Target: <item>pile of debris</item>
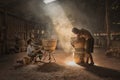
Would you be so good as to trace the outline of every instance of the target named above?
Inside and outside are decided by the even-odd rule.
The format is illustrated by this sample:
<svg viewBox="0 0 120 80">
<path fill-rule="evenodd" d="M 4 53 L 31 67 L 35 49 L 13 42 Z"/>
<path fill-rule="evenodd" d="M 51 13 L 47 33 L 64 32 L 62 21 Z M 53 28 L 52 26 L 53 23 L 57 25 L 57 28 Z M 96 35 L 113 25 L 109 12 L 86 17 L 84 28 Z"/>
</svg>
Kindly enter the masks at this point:
<svg viewBox="0 0 120 80">
<path fill-rule="evenodd" d="M 110 48 L 110 49 L 106 51 L 106 56 L 115 57 L 120 58 L 120 48 Z"/>
</svg>

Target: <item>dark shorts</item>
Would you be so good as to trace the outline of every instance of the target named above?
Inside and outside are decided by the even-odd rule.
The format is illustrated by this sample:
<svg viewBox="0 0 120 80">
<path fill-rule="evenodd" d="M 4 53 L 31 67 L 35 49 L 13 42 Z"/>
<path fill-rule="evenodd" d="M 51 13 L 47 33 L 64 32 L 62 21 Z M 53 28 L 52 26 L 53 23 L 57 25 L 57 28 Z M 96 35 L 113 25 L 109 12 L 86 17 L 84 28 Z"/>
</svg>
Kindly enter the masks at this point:
<svg viewBox="0 0 120 80">
<path fill-rule="evenodd" d="M 30 57 L 35 57 L 37 55 L 34 53 L 30 54 L 27 55 Z"/>
</svg>

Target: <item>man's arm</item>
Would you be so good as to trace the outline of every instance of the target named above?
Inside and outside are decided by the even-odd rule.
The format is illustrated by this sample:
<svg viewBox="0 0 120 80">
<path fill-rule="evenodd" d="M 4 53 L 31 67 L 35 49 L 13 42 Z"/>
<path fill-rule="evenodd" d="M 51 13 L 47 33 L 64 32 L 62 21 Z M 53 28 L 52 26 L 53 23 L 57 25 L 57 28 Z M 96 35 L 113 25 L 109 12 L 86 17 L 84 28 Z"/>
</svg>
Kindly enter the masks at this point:
<svg viewBox="0 0 120 80">
<path fill-rule="evenodd" d="M 40 51 L 41 49 L 42 48 L 35 50 L 34 49 L 33 53 L 36 53 Z"/>
</svg>

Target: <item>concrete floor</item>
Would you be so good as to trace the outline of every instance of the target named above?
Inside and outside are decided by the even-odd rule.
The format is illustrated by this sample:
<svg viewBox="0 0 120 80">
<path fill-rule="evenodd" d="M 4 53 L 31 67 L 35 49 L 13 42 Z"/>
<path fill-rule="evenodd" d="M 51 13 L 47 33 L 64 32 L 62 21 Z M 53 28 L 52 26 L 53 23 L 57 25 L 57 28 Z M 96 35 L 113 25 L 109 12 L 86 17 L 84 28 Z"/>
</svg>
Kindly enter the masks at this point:
<svg viewBox="0 0 120 80">
<path fill-rule="evenodd" d="M 119 80 L 120 78 L 120 59 L 110 58 L 105 56 L 105 50 L 96 48 L 93 55 L 95 63 L 95 66 L 86 66 L 76 65 L 69 61 L 72 61 L 72 56 L 70 54 L 72 53 L 65 53 L 65 52 L 60 50 L 56 50 L 55 55 L 56 61 L 58 62 L 54 63 L 44 63 L 32 64 L 15 69 L 14 69 L 13 65 L 14 66 L 16 60 L 21 58 L 25 56 L 26 54 L 25 52 L 11 55 L 2 56 L 0 59 L 0 80 Z"/>
</svg>

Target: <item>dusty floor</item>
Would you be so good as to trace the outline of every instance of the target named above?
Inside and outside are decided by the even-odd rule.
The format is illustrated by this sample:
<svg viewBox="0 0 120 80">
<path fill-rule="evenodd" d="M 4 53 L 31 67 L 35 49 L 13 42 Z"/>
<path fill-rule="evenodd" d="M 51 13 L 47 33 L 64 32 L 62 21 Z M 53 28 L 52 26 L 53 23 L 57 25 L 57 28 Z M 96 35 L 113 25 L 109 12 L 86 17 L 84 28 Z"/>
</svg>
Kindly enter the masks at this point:
<svg viewBox="0 0 120 80">
<path fill-rule="evenodd" d="M 57 50 L 55 54 L 55 57 L 57 62 L 55 63 L 44 63 L 32 64 L 15 69 L 14 68 L 15 60 L 20 58 L 26 55 L 24 54 L 26 53 L 19 53 L 17 54 L 4 56 L 0 58 L 0 80 L 120 80 L 120 59 L 110 58 L 106 57 L 105 55 L 105 51 L 102 49 L 95 49 L 93 57 L 94 57 L 95 65 L 96 66 L 88 66 L 72 65 L 70 65 L 74 63 L 68 61 L 72 61 L 72 56 L 70 56 L 66 53 L 60 50 Z"/>
</svg>

